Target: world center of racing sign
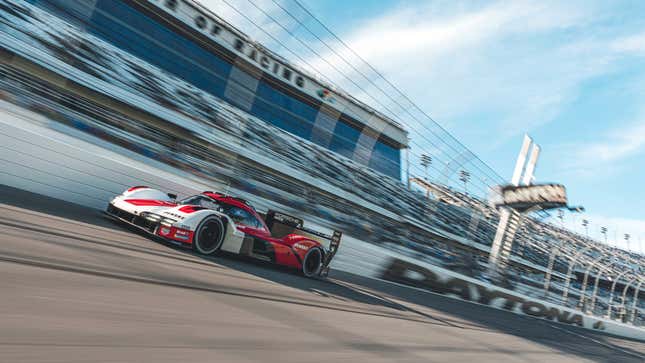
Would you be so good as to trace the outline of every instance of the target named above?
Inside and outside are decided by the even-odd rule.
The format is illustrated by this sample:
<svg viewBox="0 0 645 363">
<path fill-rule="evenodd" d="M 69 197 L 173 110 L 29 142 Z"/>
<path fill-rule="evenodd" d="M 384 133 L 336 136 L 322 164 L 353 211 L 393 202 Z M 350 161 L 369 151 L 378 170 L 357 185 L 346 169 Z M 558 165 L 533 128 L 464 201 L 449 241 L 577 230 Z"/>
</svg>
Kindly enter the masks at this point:
<svg viewBox="0 0 645 363">
<path fill-rule="evenodd" d="M 520 212 L 526 211 L 530 209 L 535 209 L 542 210 L 567 207 L 567 197 L 565 185 L 552 183 L 550 184 L 540 184 L 519 186 L 509 185 L 499 187 L 498 192 L 492 202 L 497 207 L 502 206 L 514 209 Z"/>
</svg>

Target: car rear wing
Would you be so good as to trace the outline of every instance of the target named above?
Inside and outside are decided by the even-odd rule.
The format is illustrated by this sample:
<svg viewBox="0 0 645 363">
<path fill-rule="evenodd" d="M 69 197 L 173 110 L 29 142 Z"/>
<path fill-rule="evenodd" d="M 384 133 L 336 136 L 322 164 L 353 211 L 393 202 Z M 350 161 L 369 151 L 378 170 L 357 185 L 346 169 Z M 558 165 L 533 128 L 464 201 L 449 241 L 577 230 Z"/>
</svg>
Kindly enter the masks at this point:
<svg viewBox="0 0 645 363">
<path fill-rule="evenodd" d="M 326 277 L 329 272 L 329 266 L 338 249 L 339 248 L 342 236 L 342 232 L 334 230 L 331 235 L 326 233 L 315 230 L 304 226 L 304 221 L 300 218 L 288 215 L 284 213 L 272 210 L 268 210 L 265 221 L 269 229 L 273 234 L 275 230 L 281 230 L 284 234 L 287 229 L 292 229 L 287 233 L 293 233 L 294 230 L 305 232 L 307 234 L 329 241 L 329 248 L 325 253 L 320 274 L 321 276 Z"/>
</svg>

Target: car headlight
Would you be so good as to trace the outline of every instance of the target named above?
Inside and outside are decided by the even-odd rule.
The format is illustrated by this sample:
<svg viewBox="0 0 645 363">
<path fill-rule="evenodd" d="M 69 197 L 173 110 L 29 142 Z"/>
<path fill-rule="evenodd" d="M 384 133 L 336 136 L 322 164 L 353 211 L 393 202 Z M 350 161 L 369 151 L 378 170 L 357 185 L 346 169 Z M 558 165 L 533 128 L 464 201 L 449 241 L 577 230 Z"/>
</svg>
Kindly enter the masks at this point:
<svg viewBox="0 0 645 363">
<path fill-rule="evenodd" d="M 162 218 L 160 223 L 163 225 L 170 226 L 172 226 L 175 222 L 176 224 L 176 220 L 168 218 Z"/>
<path fill-rule="evenodd" d="M 159 222 L 161 219 L 161 217 L 155 214 L 147 212 L 143 212 L 139 214 L 142 217 L 152 222 Z"/>
</svg>

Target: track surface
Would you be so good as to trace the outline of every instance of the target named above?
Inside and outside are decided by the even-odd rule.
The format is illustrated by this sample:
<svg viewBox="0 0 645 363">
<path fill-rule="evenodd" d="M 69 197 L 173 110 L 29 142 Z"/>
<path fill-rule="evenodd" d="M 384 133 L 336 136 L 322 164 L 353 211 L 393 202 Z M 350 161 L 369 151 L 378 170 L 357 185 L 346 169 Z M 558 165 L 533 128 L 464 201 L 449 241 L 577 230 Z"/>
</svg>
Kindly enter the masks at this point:
<svg viewBox="0 0 645 363">
<path fill-rule="evenodd" d="M 328 281 L 309 280 L 289 271 L 232 257 L 206 258 L 152 241 L 105 219 L 100 212 L 0 185 L 0 362 L 327 362 L 331 361 L 400 362 L 548 362 L 556 361 L 645 362 L 645 344 L 524 317 L 335 271 Z"/>
</svg>

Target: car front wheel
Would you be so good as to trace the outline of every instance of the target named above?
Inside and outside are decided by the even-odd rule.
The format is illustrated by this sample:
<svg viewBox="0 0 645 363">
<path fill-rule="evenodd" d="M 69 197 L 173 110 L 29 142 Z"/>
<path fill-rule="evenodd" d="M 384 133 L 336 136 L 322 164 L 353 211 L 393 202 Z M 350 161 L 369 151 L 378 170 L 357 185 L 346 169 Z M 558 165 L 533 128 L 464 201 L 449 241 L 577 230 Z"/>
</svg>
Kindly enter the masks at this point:
<svg viewBox="0 0 645 363">
<path fill-rule="evenodd" d="M 210 216 L 204 219 L 199 225 L 194 234 L 193 248 L 198 252 L 202 254 L 209 255 L 218 252 L 223 244 L 225 233 L 225 227 L 220 217 Z"/>
</svg>

